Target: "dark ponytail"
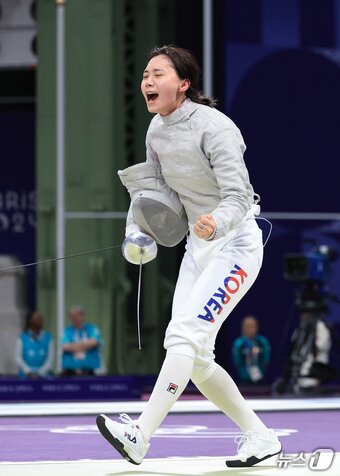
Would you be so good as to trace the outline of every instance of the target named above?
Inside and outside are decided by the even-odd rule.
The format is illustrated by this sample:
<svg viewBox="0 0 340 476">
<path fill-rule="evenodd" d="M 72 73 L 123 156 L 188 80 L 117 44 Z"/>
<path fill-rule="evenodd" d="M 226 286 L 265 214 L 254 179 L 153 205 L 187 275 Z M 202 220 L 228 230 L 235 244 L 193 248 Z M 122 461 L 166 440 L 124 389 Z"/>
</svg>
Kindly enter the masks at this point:
<svg viewBox="0 0 340 476">
<path fill-rule="evenodd" d="M 196 59 L 192 53 L 189 50 L 172 45 L 165 45 L 165 46 L 153 48 L 150 52 L 147 60 L 149 61 L 154 57 L 161 55 L 167 56 L 170 60 L 177 74 L 180 79 L 188 79 L 190 83 L 190 86 L 186 92 L 186 96 L 194 102 L 200 104 L 206 105 L 211 107 L 215 106 L 217 101 L 213 98 L 204 95 L 199 91 L 198 87 L 200 76 L 200 68 Z"/>
</svg>

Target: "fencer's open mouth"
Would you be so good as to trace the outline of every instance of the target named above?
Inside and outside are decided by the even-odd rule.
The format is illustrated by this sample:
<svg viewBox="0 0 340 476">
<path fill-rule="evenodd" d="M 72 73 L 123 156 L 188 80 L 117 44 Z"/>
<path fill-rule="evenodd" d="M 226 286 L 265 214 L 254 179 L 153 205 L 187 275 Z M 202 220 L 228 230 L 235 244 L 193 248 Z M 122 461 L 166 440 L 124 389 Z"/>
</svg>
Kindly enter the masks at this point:
<svg viewBox="0 0 340 476">
<path fill-rule="evenodd" d="M 154 102 L 158 97 L 158 94 L 153 92 L 148 92 L 147 95 L 147 99 L 148 103 Z"/>
</svg>

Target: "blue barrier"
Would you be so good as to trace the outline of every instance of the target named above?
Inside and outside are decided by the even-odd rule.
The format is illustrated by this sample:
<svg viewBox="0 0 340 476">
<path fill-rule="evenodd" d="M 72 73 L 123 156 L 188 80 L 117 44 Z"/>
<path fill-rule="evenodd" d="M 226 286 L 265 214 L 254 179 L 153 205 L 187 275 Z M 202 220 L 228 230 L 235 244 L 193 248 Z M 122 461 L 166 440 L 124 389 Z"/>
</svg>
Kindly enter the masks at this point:
<svg viewBox="0 0 340 476">
<path fill-rule="evenodd" d="M 73 401 L 119 400 L 140 399 L 142 393 L 140 384 L 134 376 L 106 376 L 104 377 L 81 377 L 59 378 L 56 377 L 26 380 L 15 378 L 0 378 L 0 402 L 21 401 Z"/>
</svg>

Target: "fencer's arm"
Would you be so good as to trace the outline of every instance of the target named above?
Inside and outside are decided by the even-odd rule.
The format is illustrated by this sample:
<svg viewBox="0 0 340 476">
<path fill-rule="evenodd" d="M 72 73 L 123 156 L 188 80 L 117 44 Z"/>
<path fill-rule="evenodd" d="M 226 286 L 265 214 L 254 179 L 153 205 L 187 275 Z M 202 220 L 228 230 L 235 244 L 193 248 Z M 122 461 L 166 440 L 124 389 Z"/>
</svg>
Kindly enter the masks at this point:
<svg viewBox="0 0 340 476">
<path fill-rule="evenodd" d="M 125 233 L 125 239 L 122 244 L 122 254 L 127 261 L 133 264 L 139 265 L 140 263 L 144 264 L 156 258 L 157 254 L 157 244 L 151 237 L 142 232 L 138 226 L 134 221 L 132 214 L 132 204 L 130 204 L 127 219 Z"/>
<path fill-rule="evenodd" d="M 225 235 L 239 224 L 249 210 L 249 203 L 248 192 L 253 193 L 249 180 L 248 172 L 243 159 L 243 155 L 245 148 L 241 135 L 239 137 L 233 129 L 224 129 L 219 131 L 214 130 L 208 131 L 205 134 L 203 147 L 206 155 L 209 159 L 217 180 L 220 189 L 221 201 L 219 205 L 211 214 L 215 221 L 217 226 L 215 238 L 219 238 Z"/>
<path fill-rule="evenodd" d="M 127 236 L 136 233 L 141 232 L 140 228 L 138 226 L 135 222 L 133 217 L 132 208 L 132 203 L 130 203 L 129 209 L 127 215 L 125 232 L 125 236 Z"/>
<path fill-rule="evenodd" d="M 134 233 L 141 232 L 140 228 L 138 226 L 135 222 L 133 217 L 132 208 L 132 204 L 130 201 L 130 204 L 127 216 L 126 224 L 125 237 Z M 154 152 L 149 142 L 148 137 L 148 133 L 146 136 L 146 140 L 145 144 L 146 148 L 146 162 L 154 163 L 155 161 L 158 162 L 157 154 Z"/>
</svg>

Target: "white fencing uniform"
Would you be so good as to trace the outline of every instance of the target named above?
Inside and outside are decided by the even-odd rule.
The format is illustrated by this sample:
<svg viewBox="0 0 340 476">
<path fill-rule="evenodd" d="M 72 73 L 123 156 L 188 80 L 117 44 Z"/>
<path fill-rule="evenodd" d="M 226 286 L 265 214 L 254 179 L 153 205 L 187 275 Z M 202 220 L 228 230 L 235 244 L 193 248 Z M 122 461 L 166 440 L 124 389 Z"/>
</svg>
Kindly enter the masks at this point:
<svg viewBox="0 0 340 476">
<path fill-rule="evenodd" d="M 158 114 L 152 120 L 146 137 L 147 163 L 155 167 L 157 180 L 150 181 L 150 170 L 146 170 L 146 183 L 158 183 L 157 190 L 164 188 L 162 180 L 177 194 L 185 209 L 190 233 L 175 292 L 171 321 L 166 332 L 165 347 L 169 352 L 180 353 L 197 359 L 197 366 L 201 367 L 212 360 L 215 338 L 221 325 L 231 311 L 255 281 L 262 262 L 262 235 L 253 216 L 260 208 L 254 204 L 254 193 L 242 155 L 246 148 L 240 131 L 230 119 L 216 109 L 192 102 L 187 98 L 179 109 L 165 117 Z M 212 214 L 218 228 L 212 241 L 199 239 L 193 231 L 194 225 L 202 214 Z M 130 207 L 127 222 L 127 234 L 138 230 Z M 145 171 L 140 165 L 127 169 L 135 181 L 137 175 Z M 123 177 L 125 172 L 120 171 L 119 176 Z"/>
<path fill-rule="evenodd" d="M 194 372 L 192 378 L 195 383 L 202 381 L 209 377 L 214 371 L 214 347 L 217 334 L 221 326 L 233 309 L 246 293 L 254 282 L 261 267 L 263 254 L 262 233 L 252 215 L 243 221 L 239 226 L 236 233 L 232 232 L 230 239 L 223 237 L 220 241 L 226 241 L 222 249 L 216 248 L 216 242 L 202 241 L 192 233 L 189 237 L 184 258 L 181 265 L 173 302 L 172 315 L 166 334 L 164 346 L 168 349 L 168 353 L 174 352 L 178 353 L 179 345 L 181 353 L 195 358 Z M 204 253 L 202 250 L 199 241 L 204 243 Z"/>
<path fill-rule="evenodd" d="M 230 119 L 215 109 L 186 99 L 181 106 L 168 116 L 156 115 L 151 122 L 146 138 L 147 162 L 157 169 L 154 189 L 161 190 L 163 186 L 162 181 L 176 193 L 184 208 L 189 230 L 185 254 L 181 265 L 173 302 L 172 317 L 167 329 L 164 344 L 167 354 L 151 396 L 138 422 L 145 438 L 149 440 L 191 378 L 202 393 L 235 422 L 244 431 L 266 432 L 266 427 L 249 406 L 226 371 L 214 362 L 214 349 L 216 336 L 223 322 L 254 282 L 261 267 L 263 255 L 262 233 L 253 217 L 259 212 L 259 206 L 255 204 L 254 193 L 243 158 L 245 147 L 241 133 Z M 216 232 L 211 241 L 198 238 L 193 229 L 200 215 L 211 214 L 216 224 Z M 133 202 L 128 213 L 126 235 L 139 230 L 133 215 Z M 120 176 L 126 186 L 130 180 L 130 172 L 121 171 Z M 136 171 L 132 170 L 132 185 L 128 191 L 133 191 Z M 137 167 L 137 173 L 145 168 Z"/>
</svg>

